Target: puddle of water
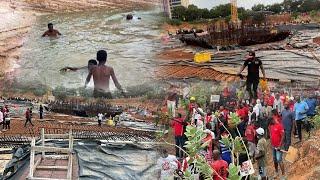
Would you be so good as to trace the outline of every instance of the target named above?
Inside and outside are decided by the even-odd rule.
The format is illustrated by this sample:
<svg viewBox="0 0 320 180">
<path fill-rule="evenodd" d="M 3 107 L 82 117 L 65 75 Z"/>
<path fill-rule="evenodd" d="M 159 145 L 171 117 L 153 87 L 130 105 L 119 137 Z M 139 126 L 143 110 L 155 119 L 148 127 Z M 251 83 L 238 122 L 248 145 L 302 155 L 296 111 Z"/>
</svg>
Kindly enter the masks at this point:
<svg viewBox="0 0 320 180">
<path fill-rule="evenodd" d="M 51 87 L 64 86 L 68 88 L 74 88 L 83 87 L 88 70 L 84 70 L 62 74 L 58 70 L 66 66 L 79 67 L 86 65 L 88 60 L 96 58 L 96 52 L 101 49 L 107 50 L 108 54 L 108 64 L 114 67 L 117 76 L 120 83 L 125 87 L 142 84 L 146 82 L 150 79 L 153 66 L 152 63 L 154 55 L 159 51 L 161 44 L 159 39 L 161 19 L 157 10 L 153 11 L 141 11 L 131 12 L 137 17 L 141 17 L 141 20 L 135 19 L 128 21 L 125 18 L 126 13 L 112 14 L 104 11 L 68 14 L 56 14 L 38 17 L 37 23 L 31 30 L 22 51 L 21 59 L 19 63 L 20 67 L 16 68 L 16 77 L 21 82 L 33 82 L 38 81 Z M 41 36 L 46 29 L 49 22 L 54 23 L 54 28 L 58 30 L 64 35 L 57 39 L 41 38 Z M 109 86 L 114 89 L 113 82 Z"/>
</svg>

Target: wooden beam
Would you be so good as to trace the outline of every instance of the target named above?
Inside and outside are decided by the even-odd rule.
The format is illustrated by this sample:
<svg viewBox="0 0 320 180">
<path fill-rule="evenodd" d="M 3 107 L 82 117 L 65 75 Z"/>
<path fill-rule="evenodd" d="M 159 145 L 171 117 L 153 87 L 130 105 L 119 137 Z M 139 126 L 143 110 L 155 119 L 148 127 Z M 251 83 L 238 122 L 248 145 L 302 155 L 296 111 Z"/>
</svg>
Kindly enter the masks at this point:
<svg viewBox="0 0 320 180">
<path fill-rule="evenodd" d="M 43 152 L 41 151 L 50 152 L 63 153 L 67 153 L 67 154 L 71 153 L 70 149 L 69 148 L 65 148 L 51 147 L 35 146 L 30 148 L 32 149 L 31 150 L 38 152 Z"/>
<path fill-rule="evenodd" d="M 68 170 L 68 166 L 37 166 L 36 169 L 55 169 L 53 170 L 59 169 L 64 170 Z"/>
<path fill-rule="evenodd" d="M 45 158 L 52 159 L 68 159 L 69 156 L 67 155 L 45 155 Z"/>
<path fill-rule="evenodd" d="M 72 168 L 73 159 L 72 156 L 74 155 L 70 154 L 69 153 L 68 165 L 67 178 L 68 180 L 72 180 L 72 170 L 73 166 Z"/>
<path fill-rule="evenodd" d="M 28 180 L 68 180 L 66 179 L 60 179 L 48 178 L 34 177 L 32 178 L 28 178 Z"/>
<path fill-rule="evenodd" d="M 41 130 L 41 141 L 43 148 L 45 145 L 45 132 L 43 127 Z M 42 151 L 42 157 L 45 157 L 45 151 Z"/>
<path fill-rule="evenodd" d="M 35 138 L 32 138 L 31 145 L 30 160 L 29 175 L 28 177 L 31 178 L 33 178 L 34 166 L 35 150 L 33 149 L 35 146 Z"/>
<path fill-rule="evenodd" d="M 73 160 L 73 156 L 70 152 L 68 160 L 68 165 L 67 178 L 68 180 L 72 180 L 72 166 Z M 73 140 L 72 131 L 70 128 L 69 135 L 69 148 L 72 153 L 73 147 Z"/>
<path fill-rule="evenodd" d="M 126 141 L 121 141 L 117 140 L 119 141 L 115 140 L 117 141 L 109 140 L 100 140 L 101 143 L 110 144 L 108 143 L 115 144 L 128 144 L 143 145 L 161 145 L 166 143 L 163 142 L 142 142 Z"/>
<path fill-rule="evenodd" d="M 39 158 L 34 165 L 33 170 L 33 172 L 35 172 L 37 167 L 41 162 L 41 160 L 43 159 Z"/>
<path fill-rule="evenodd" d="M 70 136 L 67 134 L 46 134 L 44 135 L 46 139 L 66 139 Z"/>
</svg>

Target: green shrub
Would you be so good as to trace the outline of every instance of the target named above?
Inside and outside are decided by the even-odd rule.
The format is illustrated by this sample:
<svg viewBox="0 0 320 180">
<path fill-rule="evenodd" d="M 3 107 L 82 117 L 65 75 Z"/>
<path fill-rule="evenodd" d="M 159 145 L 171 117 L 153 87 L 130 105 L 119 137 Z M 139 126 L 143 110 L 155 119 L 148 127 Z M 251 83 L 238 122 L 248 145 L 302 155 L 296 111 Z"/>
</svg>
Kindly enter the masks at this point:
<svg viewBox="0 0 320 180">
<path fill-rule="evenodd" d="M 36 96 L 40 97 L 45 95 L 47 91 L 47 88 L 43 87 L 39 88 L 37 88 L 33 90 L 33 94 Z"/>
<path fill-rule="evenodd" d="M 65 87 L 61 86 L 59 86 L 55 88 L 52 93 L 54 97 L 55 95 L 56 99 L 61 100 L 65 100 L 67 96 L 66 90 L 67 91 Z"/>
<path fill-rule="evenodd" d="M 170 19 L 170 21 L 169 19 L 167 23 L 171 25 L 178 26 L 182 24 L 182 21 L 178 19 Z"/>
</svg>

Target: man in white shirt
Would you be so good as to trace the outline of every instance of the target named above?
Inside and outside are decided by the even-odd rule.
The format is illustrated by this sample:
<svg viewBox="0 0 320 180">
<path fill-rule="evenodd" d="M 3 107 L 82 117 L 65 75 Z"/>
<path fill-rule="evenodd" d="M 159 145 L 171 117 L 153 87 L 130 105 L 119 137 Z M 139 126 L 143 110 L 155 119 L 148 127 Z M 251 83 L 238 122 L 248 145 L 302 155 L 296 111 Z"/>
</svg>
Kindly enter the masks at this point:
<svg viewBox="0 0 320 180">
<path fill-rule="evenodd" d="M 98 123 L 100 127 L 101 125 L 101 123 L 103 119 L 104 115 L 101 113 L 99 113 L 98 116 Z"/>
<path fill-rule="evenodd" d="M 253 108 L 253 112 L 256 114 L 257 120 L 260 114 L 260 111 L 259 106 L 257 103 Z"/>
<path fill-rule="evenodd" d="M 163 180 L 174 180 L 176 170 L 178 170 L 179 166 L 178 167 L 179 162 L 175 156 L 173 155 L 169 155 L 166 149 L 161 149 L 161 153 L 160 151 L 161 157 L 158 159 L 157 164 L 157 170 L 160 170 L 159 173 L 158 179 Z"/>
<path fill-rule="evenodd" d="M 279 115 L 280 114 L 281 114 L 284 109 L 284 106 L 282 100 L 280 99 L 280 95 L 278 94 L 276 94 L 273 106 L 273 109 L 276 109 Z"/>
</svg>

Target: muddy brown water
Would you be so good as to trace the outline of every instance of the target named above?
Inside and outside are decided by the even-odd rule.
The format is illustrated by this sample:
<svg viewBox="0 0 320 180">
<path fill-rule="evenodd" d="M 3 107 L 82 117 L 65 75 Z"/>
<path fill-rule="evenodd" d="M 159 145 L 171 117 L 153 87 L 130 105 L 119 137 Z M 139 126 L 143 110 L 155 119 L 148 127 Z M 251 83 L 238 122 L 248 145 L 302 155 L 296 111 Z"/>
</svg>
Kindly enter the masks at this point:
<svg viewBox="0 0 320 180">
<path fill-rule="evenodd" d="M 88 60 L 96 58 L 96 52 L 101 49 L 107 50 L 108 54 L 108 64 L 113 67 L 120 83 L 125 87 L 142 84 L 149 81 L 152 75 L 154 57 L 160 50 L 159 48 L 161 44 L 159 37 L 160 33 L 161 17 L 158 10 L 145 10 L 122 13 L 109 13 L 105 11 L 87 12 L 67 14 L 55 14 L 40 16 L 31 30 L 22 49 L 21 57 L 15 68 L 15 75 L 19 82 L 28 84 L 31 86 L 36 82 L 41 83 L 53 88 L 59 86 L 63 86 L 69 88 L 76 88 L 83 87 L 88 71 L 84 69 L 77 72 L 71 72 L 62 74 L 58 70 L 66 66 L 79 67 L 85 66 Z M 59 30 L 63 34 L 59 39 L 45 38 L 41 37 L 49 22 L 54 23 L 54 28 Z M 125 17 L 127 13 L 131 13 L 135 16 L 133 20 L 127 21 Z M 110 89 L 114 89 L 113 82 Z M 92 88 L 93 84 L 91 81 L 90 85 Z M 137 19 L 141 16 L 141 20 Z"/>
</svg>

